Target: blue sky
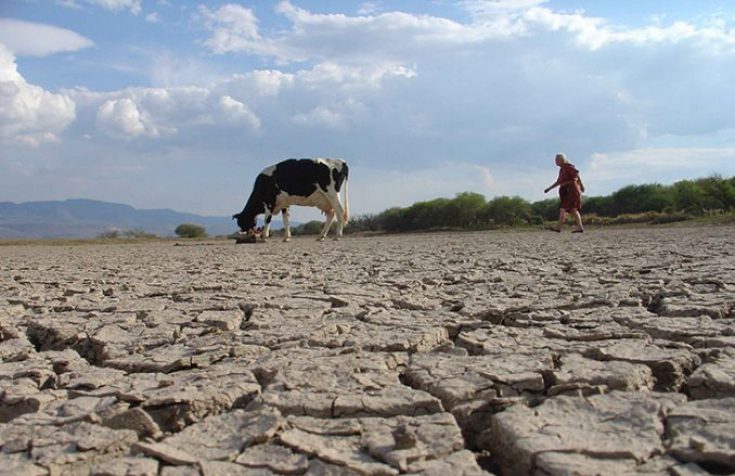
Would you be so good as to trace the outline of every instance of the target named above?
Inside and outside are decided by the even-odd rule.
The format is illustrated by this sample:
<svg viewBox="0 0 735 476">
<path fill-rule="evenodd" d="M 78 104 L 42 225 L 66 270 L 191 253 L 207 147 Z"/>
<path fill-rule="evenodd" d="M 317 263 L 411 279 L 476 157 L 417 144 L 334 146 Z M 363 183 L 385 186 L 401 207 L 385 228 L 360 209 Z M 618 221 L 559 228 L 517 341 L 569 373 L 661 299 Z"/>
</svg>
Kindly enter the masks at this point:
<svg viewBox="0 0 735 476">
<path fill-rule="evenodd" d="M 563 151 L 580 170 L 590 195 L 604 195 L 630 183 L 666 183 L 716 174 L 735 176 L 735 4 L 730 1 L 698 0 L 581 1 L 569 0 L 252 1 L 240 2 L 133 0 L 1 0 L 0 5 L 0 202 L 85 198 L 127 203 L 139 208 L 168 208 L 210 215 L 228 215 L 242 208 L 257 173 L 268 165 L 290 157 L 332 156 L 346 159 L 351 164 L 350 203 L 353 214 L 376 213 L 390 207 L 474 190 L 487 196 L 516 195 L 532 200 L 544 198 L 543 189 L 555 180 L 554 154 Z M 292 211 L 295 220 L 318 218 L 318 212 L 299 208 Z"/>
</svg>

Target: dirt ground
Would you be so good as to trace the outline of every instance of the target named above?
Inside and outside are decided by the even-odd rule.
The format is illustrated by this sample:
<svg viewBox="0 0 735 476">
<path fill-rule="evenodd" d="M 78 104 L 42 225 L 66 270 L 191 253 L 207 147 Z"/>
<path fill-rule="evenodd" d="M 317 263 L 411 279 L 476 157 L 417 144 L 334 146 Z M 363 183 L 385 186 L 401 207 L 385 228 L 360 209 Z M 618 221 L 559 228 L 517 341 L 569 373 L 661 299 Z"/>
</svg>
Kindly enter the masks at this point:
<svg viewBox="0 0 735 476">
<path fill-rule="evenodd" d="M 729 474 L 735 470 L 735 226 L 587 230 L 584 234 L 537 232 L 486 232 L 357 237 L 319 243 L 309 238 L 237 245 L 230 241 L 102 245 L 0 246 L 0 474 L 190 475 L 255 474 L 519 474 Z"/>
</svg>

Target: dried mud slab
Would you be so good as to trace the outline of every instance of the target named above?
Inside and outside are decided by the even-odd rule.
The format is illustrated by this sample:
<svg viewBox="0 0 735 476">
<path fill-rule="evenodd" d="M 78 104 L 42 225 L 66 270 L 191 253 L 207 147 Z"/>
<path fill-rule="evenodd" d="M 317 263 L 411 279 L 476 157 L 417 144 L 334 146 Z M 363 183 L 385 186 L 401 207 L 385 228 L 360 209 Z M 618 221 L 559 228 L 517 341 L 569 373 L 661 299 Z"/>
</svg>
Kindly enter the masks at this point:
<svg viewBox="0 0 735 476">
<path fill-rule="evenodd" d="M 228 241 L 68 246 L 2 246 L 0 256 L 0 473 L 23 475 L 200 475 L 501 474 L 726 474 L 735 472 L 732 435 L 735 389 L 735 227 L 592 229 L 583 235 L 518 232 L 447 233 L 347 238 L 339 242 L 317 243 L 308 238 L 243 247 Z"/>
<path fill-rule="evenodd" d="M 561 396 L 547 401 L 533 409 L 518 405 L 494 416 L 488 429 L 481 438 L 490 451 L 497 454 L 505 473 L 513 475 L 554 473 L 566 465 L 593 468 L 605 468 L 605 473 L 620 474 L 628 472 L 635 467 L 649 462 L 665 452 L 662 437 L 664 433 L 664 420 L 673 407 L 684 405 L 687 399 L 682 395 L 644 395 L 627 392 L 615 392 L 608 395 L 599 395 L 586 398 Z M 563 463 L 566 454 L 572 454 L 572 460 L 567 464 Z"/>
</svg>

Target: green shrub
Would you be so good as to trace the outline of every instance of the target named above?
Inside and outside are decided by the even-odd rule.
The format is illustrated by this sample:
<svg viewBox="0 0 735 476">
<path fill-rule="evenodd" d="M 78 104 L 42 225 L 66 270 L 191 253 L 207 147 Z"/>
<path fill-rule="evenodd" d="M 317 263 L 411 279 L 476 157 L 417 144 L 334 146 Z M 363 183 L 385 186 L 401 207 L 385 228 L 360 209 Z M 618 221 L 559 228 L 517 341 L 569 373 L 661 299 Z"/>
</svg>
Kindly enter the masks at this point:
<svg viewBox="0 0 735 476">
<path fill-rule="evenodd" d="M 175 232 L 176 235 L 182 238 L 203 238 L 207 237 L 206 229 L 202 226 L 194 224 L 186 223 L 180 225 L 176 227 Z"/>
<path fill-rule="evenodd" d="M 157 238 L 156 234 L 149 233 L 142 230 L 127 230 L 122 234 L 126 239 L 141 240 L 149 240 Z"/>
<path fill-rule="evenodd" d="M 304 223 L 292 229 L 292 235 L 315 235 L 321 233 L 324 223 L 323 221 L 314 220 Z"/>
</svg>

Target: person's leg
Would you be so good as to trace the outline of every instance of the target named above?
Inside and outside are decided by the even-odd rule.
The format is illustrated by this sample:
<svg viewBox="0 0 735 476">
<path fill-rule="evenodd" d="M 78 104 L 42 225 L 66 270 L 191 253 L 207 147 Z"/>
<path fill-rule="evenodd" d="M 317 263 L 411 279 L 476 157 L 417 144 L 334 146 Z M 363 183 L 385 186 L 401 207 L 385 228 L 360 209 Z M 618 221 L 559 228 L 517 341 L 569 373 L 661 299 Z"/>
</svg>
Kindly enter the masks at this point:
<svg viewBox="0 0 735 476">
<path fill-rule="evenodd" d="M 557 231 L 561 231 L 562 228 L 566 220 L 567 216 L 567 212 L 564 208 L 560 208 L 559 213 L 559 217 L 557 227 Z"/>
<path fill-rule="evenodd" d="M 584 229 L 582 222 L 581 215 L 577 209 L 574 209 L 572 212 L 576 225 L 577 226 L 576 231 L 583 231 Z"/>
</svg>

